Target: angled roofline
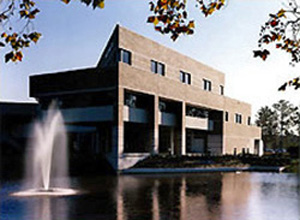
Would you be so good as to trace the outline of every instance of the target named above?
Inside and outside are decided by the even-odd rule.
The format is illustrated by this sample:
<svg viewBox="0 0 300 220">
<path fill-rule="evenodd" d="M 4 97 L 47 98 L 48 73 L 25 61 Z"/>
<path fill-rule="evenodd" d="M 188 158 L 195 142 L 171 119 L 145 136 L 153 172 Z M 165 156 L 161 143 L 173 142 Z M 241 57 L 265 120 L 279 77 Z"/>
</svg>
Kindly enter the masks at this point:
<svg viewBox="0 0 300 220">
<path fill-rule="evenodd" d="M 118 24 L 116 24 L 112 32 L 111 33 L 109 38 L 103 49 L 99 59 L 96 65 L 96 68 L 99 68 L 102 60 L 103 60 L 103 58 L 108 49 L 111 42 L 115 40 L 114 38 L 116 37 L 117 44 L 118 46 L 119 36 L 119 31 L 120 25 Z"/>
</svg>

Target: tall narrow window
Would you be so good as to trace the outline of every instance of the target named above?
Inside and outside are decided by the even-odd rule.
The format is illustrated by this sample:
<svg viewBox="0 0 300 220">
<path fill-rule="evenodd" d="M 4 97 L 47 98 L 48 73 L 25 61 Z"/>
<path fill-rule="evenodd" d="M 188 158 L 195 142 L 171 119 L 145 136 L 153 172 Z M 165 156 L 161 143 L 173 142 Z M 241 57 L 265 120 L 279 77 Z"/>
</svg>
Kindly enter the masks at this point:
<svg viewBox="0 0 300 220">
<path fill-rule="evenodd" d="M 184 83 L 185 81 L 185 73 L 181 71 L 180 72 L 180 81 Z"/>
<path fill-rule="evenodd" d="M 227 121 L 228 123 L 229 118 L 229 114 L 226 110 L 225 115 L 225 121 Z"/>
<path fill-rule="evenodd" d="M 212 88 L 211 81 L 204 79 L 203 80 L 203 89 L 206 91 L 211 91 Z"/>
<path fill-rule="evenodd" d="M 165 65 L 161 63 L 158 63 L 157 69 L 157 73 L 160 75 L 164 76 L 165 74 Z"/>
<path fill-rule="evenodd" d="M 130 65 L 131 65 L 131 52 L 123 49 L 120 49 L 119 56 L 119 61 L 126 63 Z"/>
<path fill-rule="evenodd" d="M 152 60 L 151 61 L 151 72 L 156 73 L 157 71 L 157 62 Z"/>
<path fill-rule="evenodd" d="M 164 76 L 165 74 L 165 65 L 162 63 L 152 60 L 151 61 L 151 72 L 155 73 L 159 73 L 157 74 Z"/>
<path fill-rule="evenodd" d="M 251 125 L 251 117 L 249 115 L 248 120 L 248 125 Z"/>
<path fill-rule="evenodd" d="M 222 85 L 220 85 L 220 95 L 224 95 L 224 86 Z"/>
<path fill-rule="evenodd" d="M 235 115 L 235 123 L 242 124 L 242 115 L 237 113 Z"/>
<path fill-rule="evenodd" d="M 180 81 L 183 83 L 187 84 L 191 84 L 191 74 L 189 73 L 185 73 L 187 72 L 180 71 Z"/>
</svg>

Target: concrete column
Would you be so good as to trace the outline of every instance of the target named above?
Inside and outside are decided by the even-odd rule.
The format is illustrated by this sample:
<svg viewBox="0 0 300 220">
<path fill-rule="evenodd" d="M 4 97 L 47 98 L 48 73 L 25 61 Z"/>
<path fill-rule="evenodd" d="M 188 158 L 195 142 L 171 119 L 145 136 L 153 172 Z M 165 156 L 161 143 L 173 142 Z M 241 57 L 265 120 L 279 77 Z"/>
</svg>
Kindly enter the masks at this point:
<svg viewBox="0 0 300 220">
<path fill-rule="evenodd" d="M 181 133 L 181 147 L 180 151 L 181 155 L 185 155 L 186 153 L 186 103 L 184 102 L 182 102 L 182 116 Z"/>
<path fill-rule="evenodd" d="M 156 94 L 154 97 L 154 132 L 153 130 L 154 139 L 153 154 L 158 154 L 159 152 L 159 98 Z"/>
</svg>

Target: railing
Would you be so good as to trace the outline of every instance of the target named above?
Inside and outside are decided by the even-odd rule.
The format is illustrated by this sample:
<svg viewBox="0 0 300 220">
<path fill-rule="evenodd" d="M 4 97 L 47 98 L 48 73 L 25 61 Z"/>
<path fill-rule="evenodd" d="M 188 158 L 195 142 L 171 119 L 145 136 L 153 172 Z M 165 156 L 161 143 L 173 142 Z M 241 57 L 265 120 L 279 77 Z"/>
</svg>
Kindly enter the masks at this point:
<svg viewBox="0 0 300 220">
<path fill-rule="evenodd" d="M 147 123 L 148 121 L 148 115 L 146 110 L 144 109 L 128 107 L 129 106 L 124 106 L 123 111 L 123 120 L 129 122 L 143 123 Z"/>
</svg>

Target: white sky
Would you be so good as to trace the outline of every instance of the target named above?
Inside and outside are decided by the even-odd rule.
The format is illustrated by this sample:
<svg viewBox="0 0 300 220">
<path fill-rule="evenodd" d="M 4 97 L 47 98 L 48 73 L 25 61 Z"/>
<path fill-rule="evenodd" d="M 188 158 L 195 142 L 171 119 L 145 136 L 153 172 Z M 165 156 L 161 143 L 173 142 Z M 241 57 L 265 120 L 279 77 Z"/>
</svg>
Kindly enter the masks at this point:
<svg viewBox="0 0 300 220">
<path fill-rule="evenodd" d="M 300 75 L 300 64 L 293 68 L 289 64 L 289 57 L 284 52 L 271 50 L 272 54 L 264 63 L 261 59 L 254 59 L 252 50 L 257 49 L 257 43 L 260 27 L 268 18 L 269 13 L 274 13 L 283 7 L 282 0 L 229 0 L 228 4 L 225 9 L 208 18 L 204 18 L 194 6 L 196 0 L 189 0 L 190 17 L 195 19 L 196 25 L 196 33 L 192 36 L 182 36 L 175 43 L 166 36 L 160 34 L 154 30 L 152 25 L 145 22 L 150 13 L 148 7 L 148 0 L 106 0 L 105 9 L 91 10 L 77 0 L 66 5 L 58 0 L 37 0 L 37 4 L 41 10 L 35 22 L 36 29 L 44 35 L 38 44 L 24 50 L 24 61 L 16 64 L 12 63 L 5 64 L 3 58 L 6 51 L 0 50 L 0 101 L 35 101 L 29 98 L 28 76 L 34 74 L 86 67 L 95 66 L 108 39 L 116 23 L 120 23 L 123 26 L 162 44 L 178 51 L 225 73 L 225 95 L 247 102 L 252 104 L 253 116 L 261 106 L 270 105 L 281 99 L 292 101 L 296 105 L 300 105 L 300 90 L 295 90 L 291 88 L 286 92 L 277 92 L 278 87 L 284 82 Z"/>
</svg>

